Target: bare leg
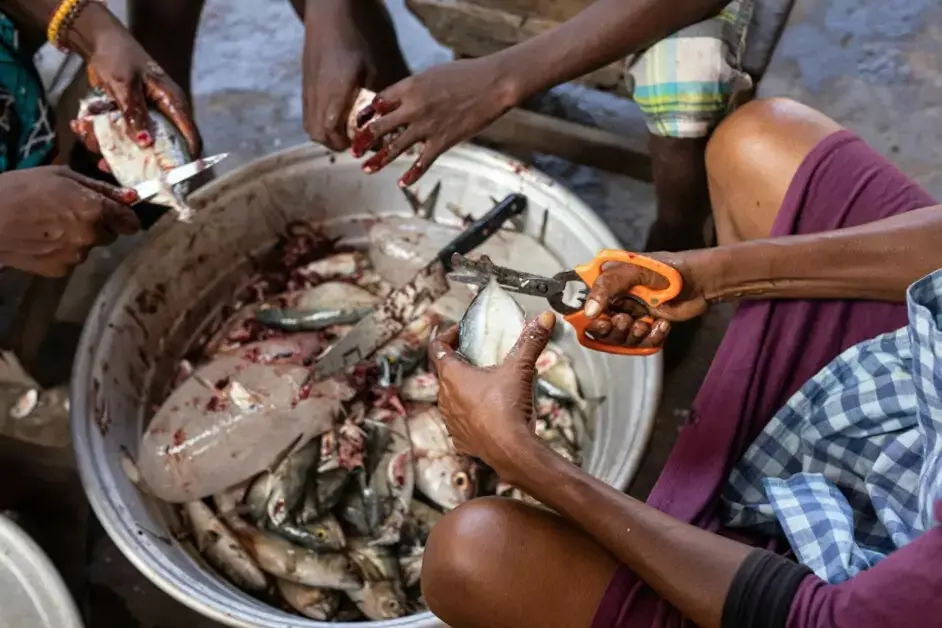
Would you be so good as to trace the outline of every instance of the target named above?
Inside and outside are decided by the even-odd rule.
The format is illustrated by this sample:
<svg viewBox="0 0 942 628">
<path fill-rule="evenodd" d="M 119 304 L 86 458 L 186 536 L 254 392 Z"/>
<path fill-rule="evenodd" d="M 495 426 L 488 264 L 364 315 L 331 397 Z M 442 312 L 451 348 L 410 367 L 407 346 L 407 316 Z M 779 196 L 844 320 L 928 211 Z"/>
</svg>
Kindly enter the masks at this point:
<svg viewBox="0 0 942 628">
<path fill-rule="evenodd" d="M 791 100 L 777 98 L 753 101 L 743 106 L 721 123 L 707 146 L 706 167 L 715 225 L 720 245 L 768 237 L 789 186 L 803 160 L 820 141 L 843 128 L 839 124 L 812 108 Z"/>
<path fill-rule="evenodd" d="M 646 251 L 681 251 L 705 247 L 703 232 L 706 220 L 710 213 L 710 202 L 707 185 L 705 158 L 707 138 L 676 138 L 651 135 L 649 141 L 655 192 L 658 210 L 658 216 L 649 233 Z"/>
<path fill-rule="evenodd" d="M 491 497 L 468 502 L 445 516 L 434 528 L 425 553 L 422 577 L 423 594 L 432 611 L 453 628 L 586 627 L 590 625 L 602 596 L 617 566 L 617 561 L 604 549 L 555 514 L 513 500 Z"/>
<path fill-rule="evenodd" d="M 184 91 L 187 97 L 191 102 L 191 75 L 193 55 L 200 17 L 205 0 L 131 0 L 129 4 L 129 13 L 130 29 L 135 38 L 154 59 Z"/>
</svg>

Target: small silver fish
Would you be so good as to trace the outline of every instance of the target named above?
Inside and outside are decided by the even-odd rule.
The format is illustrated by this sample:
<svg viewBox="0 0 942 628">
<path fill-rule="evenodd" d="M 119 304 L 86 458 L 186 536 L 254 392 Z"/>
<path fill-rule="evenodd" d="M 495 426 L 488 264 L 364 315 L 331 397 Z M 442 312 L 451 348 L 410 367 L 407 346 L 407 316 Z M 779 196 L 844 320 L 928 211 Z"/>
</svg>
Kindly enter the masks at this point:
<svg viewBox="0 0 942 628">
<path fill-rule="evenodd" d="M 416 472 L 416 486 L 421 493 L 446 510 L 452 509 L 474 497 L 477 489 L 476 474 L 473 462 L 469 457 L 458 454 L 448 433 L 445 424 L 437 407 L 430 405 L 417 405 L 411 408 L 406 420 L 415 458 Z"/>
<path fill-rule="evenodd" d="M 261 531 L 238 517 L 230 517 L 226 519 L 233 532 L 242 542 L 245 548 L 262 570 L 276 577 L 308 586 L 342 590 L 354 590 L 361 588 L 361 582 L 351 569 L 351 565 L 347 557 L 341 553 L 317 552 L 298 546 L 273 534 Z"/>
<path fill-rule="evenodd" d="M 267 587 L 267 579 L 257 564 L 233 534 L 203 501 L 198 500 L 184 504 L 183 511 L 192 528 L 198 551 L 206 558 L 209 563 L 242 589 L 252 592 L 263 592 Z"/>
<path fill-rule="evenodd" d="M 277 588 L 283 599 L 294 609 L 303 615 L 314 620 L 325 621 L 331 620 L 336 614 L 341 601 L 341 594 L 337 591 L 327 589 L 310 587 L 281 579 L 276 579 Z"/>
<path fill-rule="evenodd" d="M 360 308 L 334 309 L 299 310 L 274 308 L 266 308 L 258 310 L 255 315 L 256 320 L 266 326 L 287 331 L 320 331 L 336 325 L 345 325 L 357 322 L 372 311 L 373 307 L 364 307 Z"/>
<path fill-rule="evenodd" d="M 298 545 L 317 552 L 325 552 L 338 551 L 344 548 L 346 544 L 345 536 L 339 522 L 333 515 L 328 514 L 323 517 L 307 524 L 297 524 L 287 521 L 277 526 L 272 525 L 270 529 L 280 536 Z"/>
<path fill-rule="evenodd" d="M 266 512 L 272 525 L 277 528 L 291 519 L 303 500 L 308 473 L 311 469 L 316 467 L 320 452 L 320 440 L 316 438 L 311 440 L 283 460 L 271 474 L 271 479 L 269 485 L 270 491 L 266 504 Z"/>
<path fill-rule="evenodd" d="M 392 619 L 403 616 L 406 612 L 406 598 L 402 587 L 399 560 L 390 548 L 375 546 L 366 539 L 351 539 L 349 552 L 350 558 L 359 570 L 364 582 L 363 588 L 355 591 L 348 591 L 347 595 L 368 618 L 374 620 Z"/>
<path fill-rule="evenodd" d="M 153 123 L 153 145 L 143 148 L 132 138 L 126 121 L 117 109 L 116 105 L 103 91 L 96 89 L 79 102 L 77 118 L 90 121 L 104 159 L 118 183 L 124 187 L 131 188 L 146 181 L 160 180 L 164 172 L 191 161 L 184 138 L 169 120 L 154 108 L 148 111 Z M 189 186 L 185 183 L 170 187 L 153 198 L 150 202 L 169 207 L 174 210 L 180 220 L 187 221 L 192 217 L 192 211 L 183 200 Z"/>
<path fill-rule="evenodd" d="M 476 295 L 459 323 L 459 352 L 475 366 L 484 367 L 499 365 L 514 346 L 526 325 L 525 312 L 509 293 L 502 289 L 495 278 L 491 277 L 489 283 Z"/>
<path fill-rule="evenodd" d="M 309 478 L 301 508 L 297 515 L 298 523 L 307 524 L 330 512 L 339 504 L 350 476 L 350 471 L 339 467 L 323 472 L 316 473 L 316 477 Z"/>
</svg>

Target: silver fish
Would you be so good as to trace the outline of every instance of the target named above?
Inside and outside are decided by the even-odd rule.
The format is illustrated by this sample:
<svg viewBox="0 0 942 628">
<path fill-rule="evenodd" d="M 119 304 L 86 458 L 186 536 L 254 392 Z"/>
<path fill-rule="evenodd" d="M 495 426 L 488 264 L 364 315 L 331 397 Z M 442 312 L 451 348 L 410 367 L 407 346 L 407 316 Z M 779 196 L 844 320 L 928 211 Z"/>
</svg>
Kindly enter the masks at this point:
<svg viewBox="0 0 942 628">
<path fill-rule="evenodd" d="M 293 544 L 273 534 L 261 531 L 238 517 L 229 517 L 227 521 L 235 534 L 242 542 L 246 549 L 264 571 L 276 577 L 308 586 L 342 590 L 355 590 L 361 587 L 360 579 L 351 571 L 351 565 L 347 557 L 341 553 L 316 552 Z"/>
<path fill-rule="evenodd" d="M 362 589 L 346 593 L 368 619 L 377 620 L 392 619 L 403 616 L 406 612 L 406 598 L 402 587 L 399 563 L 397 558 L 390 548 L 375 546 L 363 539 L 353 539 L 350 543 L 350 558 L 359 570 L 365 583 Z"/>
<path fill-rule="evenodd" d="M 333 510 L 341 501 L 345 488 L 350 477 L 350 471 L 343 468 L 336 468 L 323 472 L 318 472 L 315 477 L 309 478 L 303 502 L 297 517 L 299 523 L 304 524 L 311 522 Z"/>
<path fill-rule="evenodd" d="M 303 499 L 309 471 L 316 467 L 320 452 L 321 445 L 320 440 L 315 438 L 305 444 L 283 460 L 271 474 L 268 486 L 270 490 L 266 505 L 266 511 L 269 522 L 276 528 L 284 524 L 290 519 L 301 504 Z"/>
<path fill-rule="evenodd" d="M 283 599 L 294 609 L 303 615 L 314 620 L 325 621 L 331 620 L 336 614 L 341 601 L 341 592 L 327 589 L 310 587 L 282 579 L 276 579 L 277 588 Z"/>
<path fill-rule="evenodd" d="M 457 453 L 438 408 L 431 405 L 417 405 L 412 407 L 406 420 L 416 465 L 416 486 L 420 492 L 444 509 L 452 509 L 474 497 L 477 489 L 476 474 L 473 462 L 469 457 Z"/>
<path fill-rule="evenodd" d="M 101 151 L 102 157 L 121 186 L 131 188 L 146 181 L 159 180 L 164 172 L 191 161 L 184 138 L 169 120 L 154 108 L 148 111 L 153 123 L 153 145 L 142 148 L 131 135 L 126 121 L 117 109 L 115 103 L 102 91 L 94 90 L 80 101 L 77 117 L 83 120 L 89 120 Z M 187 221 L 192 217 L 192 210 L 186 205 L 184 197 L 189 188 L 184 184 L 166 188 L 149 202 L 173 208 L 180 220 Z"/>
<path fill-rule="evenodd" d="M 242 589 L 252 592 L 264 592 L 267 587 L 267 578 L 261 569 L 233 534 L 204 502 L 198 500 L 184 504 L 183 511 L 193 530 L 197 548 L 210 564 Z"/>
<path fill-rule="evenodd" d="M 399 559 L 400 570 L 402 574 L 402 582 L 406 588 L 410 588 L 416 585 L 420 582 L 423 559 L 425 549 L 423 545 L 411 545 L 402 548 L 400 551 Z"/>
<path fill-rule="evenodd" d="M 372 311 L 373 307 L 363 307 L 359 308 L 331 309 L 298 310 L 275 308 L 265 308 L 258 310 L 255 314 L 255 319 L 264 325 L 286 331 L 320 331 L 336 325 L 347 325 L 357 322 Z"/>
<path fill-rule="evenodd" d="M 338 551 L 344 548 L 346 544 L 345 536 L 339 522 L 333 515 L 328 514 L 323 517 L 307 524 L 296 524 L 290 520 L 278 525 L 270 525 L 271 531 L 296 544 L 311 550 L 319 552 L 325 552 Z"/>
<path fill-rule="evenodd" d="M 368 519 L 373 519 L 378 514 L 379 525 L 373 530 L 375 544 L 386 545 L 395 544 L 399 540 L 402 526 L 405 522 L 414 491 L 416 481 L 412 451 L 407 433 L 407 427 L 403 418 L 397 415 L 389 425 L 391 438 L 367 484 L 368 492 L 364 496 L 364 504 Z"/>
<path fill-rule="evenodd" d="M 459 352 L 475 366 L 486 367 L 500 364 L 516 343 L 526 324 L 524 311 L 511 295 L 500 287 L 496 279 L 492 277 L 489 282 L 475 297 L 459 323 Z"/>
</svg>

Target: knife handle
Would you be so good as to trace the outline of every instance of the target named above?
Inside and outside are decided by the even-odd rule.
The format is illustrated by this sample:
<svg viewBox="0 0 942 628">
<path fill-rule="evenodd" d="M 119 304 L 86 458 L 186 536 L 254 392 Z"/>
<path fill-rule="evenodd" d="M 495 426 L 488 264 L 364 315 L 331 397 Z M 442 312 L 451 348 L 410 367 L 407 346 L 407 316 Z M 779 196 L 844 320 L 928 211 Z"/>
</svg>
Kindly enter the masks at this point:
<svg viewBox="0 0 942 628">
<path fill-rule="evenodd" d="M 509 219 L 522 213 L 526 210 L 528 201 L 525 195 L 514 193 L 509 195 L 483 216 L 477 220 L 440 251 L 437 258 L 448 272 L 452 269 L 451 260 L 455 253 L 465 255 L 484 242 Z"/>
</svg>

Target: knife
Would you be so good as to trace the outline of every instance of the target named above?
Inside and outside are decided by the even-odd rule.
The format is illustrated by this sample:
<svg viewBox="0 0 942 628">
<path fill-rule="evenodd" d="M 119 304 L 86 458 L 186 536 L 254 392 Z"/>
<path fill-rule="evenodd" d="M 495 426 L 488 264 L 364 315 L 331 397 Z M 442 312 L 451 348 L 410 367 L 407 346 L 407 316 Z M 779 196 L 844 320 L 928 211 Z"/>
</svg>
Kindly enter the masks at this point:
<svg viewBox="0 0 942 628">
<path fill-rule="evenodd" d="M 140 183 L 133 188 L 137 194 L 137 199 L 134 204 L 145 202 L 166 189 L 183 182 L 212 167 L 228 157 L 228 153 L 222 153 L 210 157 L 202 158 L 169 170 L 159 179 L 153 179 Z"/>
<path fill-rule="evenodd" d="M 434 302 L 450 290 L 446 274 L 451 270 L 452 257 L 456 253 L 465 255 L 487 240 L 509 219 L 519 215 L 527 209 L 527 198 L 520 194 L 510 194 L 485 215 L 477 220 L 440 251 L 432 261 L 418 272 L 412 280 L 394 291 L 368 316 L 355 325 L 346 335 L 317 358 L 312 371 L 315 380 L 320 380 L 341 372 L 362 362 L 397 335 L 410 323 L 415 320 Z"/>
</svg>

